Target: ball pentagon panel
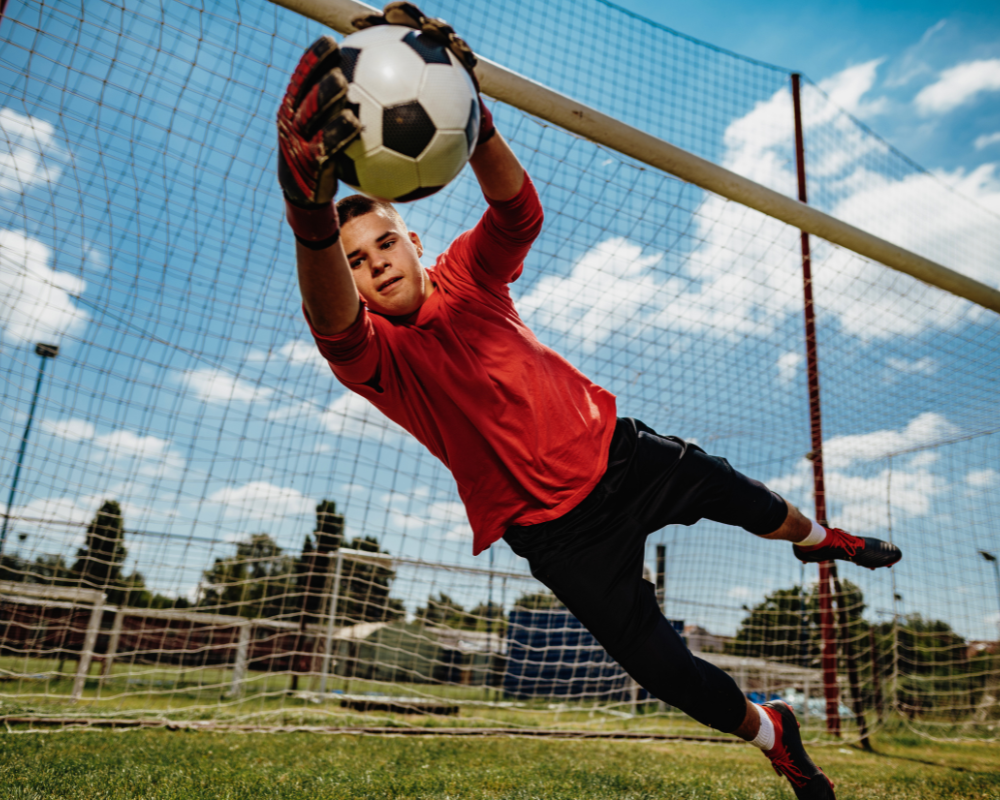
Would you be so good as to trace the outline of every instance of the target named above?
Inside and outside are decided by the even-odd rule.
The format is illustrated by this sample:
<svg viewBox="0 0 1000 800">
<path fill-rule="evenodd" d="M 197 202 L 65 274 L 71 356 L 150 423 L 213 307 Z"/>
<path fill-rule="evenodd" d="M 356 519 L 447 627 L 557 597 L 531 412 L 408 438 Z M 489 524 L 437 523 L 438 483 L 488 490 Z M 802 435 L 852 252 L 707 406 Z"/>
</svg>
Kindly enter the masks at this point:
<svg viewBox="0 0 1000 800">
<path fill-rule="evenodd" d="M 351 84 L 353 77 L 357 61 L 360 55 L 360 49 L 353 47 L 340 47 L 341 57 L 341 69 L 347 82 Z"/>
<path fill-rule="evenodd" d="M 451 65 L 455 57 L 450 56 L 448 49 L 442 44 L 425 34 L 414 30 L 403 37 L 403 42 L 414 50 L 426 64 L 438 64 Z"/>
<path fill-rule="evenodd" d="M 432 140 L 436 131 L 434 124 L 420 102 L 412 101 L 383 109 L 382 122 L 382 143 L 386 148 L 413 158 L 418 157 Z"/>
<path fill-rule="evenodd" d="M 417 99 L 418 93 L 423 72 L 427 65 L 411 48 L 403 46 L 399 41 L 379 44 L 365 49 L 361 52 L 354 70 L 354 83 L 360 86 L 377 102 L 384 106 L 391 106 Z"/>
<path fill-rule="evenodd" d="M 413 31 L 410 27 L 398 25 L 377 25 L 351 34 L 345 37 L 341 44 L 341 48 L 348 47 L 363 49 L 382 44 L 402 41 L 407 34 Z"/>
<path fill-rule="evenodd" d="M 474 98 L 470 103 L 470 109 L 468 121 L 465 127 L 465 132 L 470 158 L 474 151 L 479 135 L 481 119 L 481 112 L 478 100 Z"/>
<path fill-rule="evenodd" d="M 365 158 L 355 162 L 359 188 L 366 194 L 381 199 L 393 201 L 420 188 L 419 176 L 416 162 L 413 159 L 383 148 L 373 153 L 368 153 Z"/>
<path fill-rule="evenodd" d="M 464 130 L 469 120 L 469 102 L 476 98 L 474 86 L 464 68 L 431 64 L 425 67 L 418 94 L 421 103 L 439 130 Z"/>
<path fill-rule="evenodd" d="M 444 186 L 456 177 L 467 161 L 467 145 L 464 130 L 456 131 L 438 131 L 430 144 L 417 162 L 420 184 L 427 186 Z"/>
<path fill-rule="evenodd" d="M 361 87 L 357 83 L 349 85 L 347 98 L 362 125 L 362 130 L 358 139 L 351 146 L 356 154 L 359 150 L 354 146 L 360 142 L 362 146 L 359 156 L 368 151 L 373 151 L 382 145 L 382 130 L 383 108 Z"/>
</svg>

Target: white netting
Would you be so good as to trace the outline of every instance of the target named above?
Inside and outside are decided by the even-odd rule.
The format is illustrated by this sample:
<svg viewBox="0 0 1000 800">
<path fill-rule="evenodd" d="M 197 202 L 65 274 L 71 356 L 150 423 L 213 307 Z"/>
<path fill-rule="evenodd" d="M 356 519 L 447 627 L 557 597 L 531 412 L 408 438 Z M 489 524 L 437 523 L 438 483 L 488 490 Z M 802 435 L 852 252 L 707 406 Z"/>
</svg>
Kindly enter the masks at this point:
<svg viewBox="0 0 1000 800">
<path fill-rule="evenodd" d="M 152 717 L 293 721 L 692 731 L 701 730 L 640 694 L 502 544 L 473 560 L 468 526 L 449 473 L 403 432 L 335 382 L 307 337 L 274 168 L 274 111 L 290 71 L 321 26 L 259 0 L 220 10 L 184 4 L 94 2 L 11 2 L 0 26 L 0 320 L 4 377 L 0 450 L 4 498 L 17 477 L 0 564 L 0 698 L 6 717 Z M 937 736 L 988 735 L 998 716 L 998 577 L 979 550 L 1000 557 L 996 315 L 817 240 L 812 241 L 830 520 L 842 528 L 896 540 L 907 555 L 891 573 L 841 568 L 842 640 L 852 643 L 859 690 L 851 692 L 845 647 L 840 648 L 842 716 L 859 701 L 870 723 L 900 717 Z M 496 103 L 496 120 L 540 188 L 547 223 L 514 290 L 517 307 L 540 337 L 618 397 L 621 412 L 696 442 L 812 510 L 799 235 L 789 227 Z M 575 5 L 571 21 L 544 4 L 447 2 L 435 6 L 484 55 L 774 188 L 795 195 L 793 129 L 788 75 L 676 35 L 592 0 Z M 656 577 L 654 545 L 664 545 L 664 613 L 683 625 L 690 645 L 735 674 L 745 690 L 794 698 L 817 732 L 823 725 L 816 576 L 780 546 L 710 523 L 651 536 L 648 561 Z M 839 109 L 861 103 L 865 81 L 848 73 L 802 90 L 810 200 L 824 210 L 994 285 L 1000 232 L 990 174 L 953 175 L 954 188 L 917 169 Z M 474 223 L 485 207 L 473 178 L 466 172 L 442 193 L 403 210 L 432 254 Z M 34 354 L 38 342 L 60 345 L 54 359 Z"/>
</svg>

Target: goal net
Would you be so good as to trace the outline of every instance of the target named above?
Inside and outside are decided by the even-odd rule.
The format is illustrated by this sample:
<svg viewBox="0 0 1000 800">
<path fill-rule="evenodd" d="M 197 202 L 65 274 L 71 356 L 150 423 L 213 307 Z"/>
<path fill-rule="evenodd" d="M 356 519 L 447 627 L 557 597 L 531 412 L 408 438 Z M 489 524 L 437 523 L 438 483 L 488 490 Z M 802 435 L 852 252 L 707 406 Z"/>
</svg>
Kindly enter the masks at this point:
<svg viewBox="0 0 1000 800">
<path fill-rule="evenodd" d="M 335 381 L 308 336 L 294 272 L 294 251 L 274 173 L 276 105 L 302 49 L 327 28 L 263 0 L 215 5 L 11 0 L 0 23 L 0 350 L 3 367 L 0 501 L 7 500 L 0 557 L 0 715 L 9 723 L 182 724 L 576 731 L 695 736 L 711 734 L 637 688 L 503 542 L 473 559 L 469 526 L 449 472 L 404 432 Z M 649 538 L 647 564 L 665 613 L 694 650 L 729 671 L 752 697 L 785 696 L 798 710 L 812 739 L 829 730 L 829 691 L 845 737 L 897 724 L 937 737 L 994 736 L 1000 705 L 1000 416 L 997 405 L 1000 329 L 997 314 L 813 237 L 812 260 L 829 520 L 838 527 L 895 541 L 906 555 L 895 569 L 870 572 L 842 564 L 833 590 L 835 672 L 823 671 L 819 571 L 796 561 L 787 547 L 711 523 L 664 529 Z M 490 101 L 497 121 L 539 188 L 547 222 L 513 291 L 519 312 L 541 339 L 618 396 L 619 412 L 699 444 L 813 513 L 800 231 L 502 103 Z M 797 195 L 790 74 L 695 41 L 596 0 L 566 5 L 440 1 L 426 10 L 446 18 L 487 58 L 788 196 Z M 1000 246 L 1000 187 L 994 170 L 927 174 L 852 117 L 865 111 L 876 65 L 861 64 L 801 91 L 810 204 L 834 216 L 995 287 Z M 440 252 L 485 210 L 469 170 L 439 194 L 401 209 L 430 254 Z"/>
</svg>

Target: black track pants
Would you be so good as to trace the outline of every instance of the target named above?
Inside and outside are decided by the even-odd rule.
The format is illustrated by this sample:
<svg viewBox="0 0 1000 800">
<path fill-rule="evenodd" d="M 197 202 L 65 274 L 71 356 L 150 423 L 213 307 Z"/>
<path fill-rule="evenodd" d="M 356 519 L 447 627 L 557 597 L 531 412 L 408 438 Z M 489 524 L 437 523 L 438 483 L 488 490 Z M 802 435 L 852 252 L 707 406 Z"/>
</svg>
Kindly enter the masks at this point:
<svg viewBox="0 0 1000 800">
<path fill-rule="evenodd" d="M 581 504 L 561 518 L 536 525 L 511 527 L 504 538 L 515 552 L 528 560 L 533 575 L 554 593 L 637 682 L 655 696 L 719 731 L 732 732 L 743 722 L 746 702 L 736 683 L 724 671 L 693 655 L 660 612 L 652 585 L 642 577 L 646 536 L 669 524 L 691 525 L 703 518 L 742 527 L 755 534 L 767 534 L 779 528 L 788 514 L 784 501 L 760 483 L 738 473 L 727 462 L 677 438 L 660 436 L 637 420 L 619 418 L 604 477 Z"/>
</svg>

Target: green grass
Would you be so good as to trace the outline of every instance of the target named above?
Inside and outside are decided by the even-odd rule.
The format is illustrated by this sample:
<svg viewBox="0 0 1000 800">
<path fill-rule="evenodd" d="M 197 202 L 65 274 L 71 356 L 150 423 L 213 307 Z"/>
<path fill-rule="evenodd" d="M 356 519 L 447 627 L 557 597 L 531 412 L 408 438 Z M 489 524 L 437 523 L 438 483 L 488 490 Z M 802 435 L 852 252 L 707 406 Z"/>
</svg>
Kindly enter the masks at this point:
<svg viewBox="0 0 1000 800">
<path fill-rule="evenodd" d="M 121 732 L 99 731 L 0 734 L 0 798 L 16 800 L 56 799 L 254 800 L 279 797 L 283 800 L 446 798 L 530 800 L 632 800 L 662 798 L 685 800 L 789 800 L 794 796 L 757 751 L 746 745 L 703 745 L 683 743 L 589 742 L 511 739 L 395 738 L 285 734 L 244 734 L 147 730 Z M 875 740 L 876 754 L 840 745 L 814 749 L 813 756 L 836 781 L 839 800 L 889 798 L 893 800 L 1000 799 L 1000 747 L 994 744 L 932 744 L 914 737 L 885 737 Z"/>
<path fill-rule="evenodd" d="M 650 732 L 702 735 L 707 731 L 681 713 L 655 713 L 655 703 L 639 707 L 642 713 L 629 717 L 621 714 L 632 707 L 621 704 L 610 713 L 595 702 L 565 702 L 542 699 L 513 702 L 494 688 L 418 683 L 389 683 L 330 676 L 327 689 L 358 694 L 371 693 L 459 703 L 457 715 L 439 716 L 369 712 L 359 713 L 343 708 L 335 695 L 316 703 L 316 697 L 288 694 L 292 677 L 283 673 L 250 672 L 240 697 L 229 696 L 232 671 L 212 668 L 189 669 L 116 663 L 110 676 L 102 681 L 98 664 L 92 668 L 80 701 L 74 704 L 70 699 L 76 662 L 67 662 L 60 674 L 57 659 L 0 658 L 0 715 L 19 716 L 140 718 L 273 725 L 469 727 L 498 727 Z M 817 718 L 811 718 L 807 736 L 823 736 Z M 312 691 L 317 685 L 315 678 L 303 678 L 299 688 Z"/>
</svg>

